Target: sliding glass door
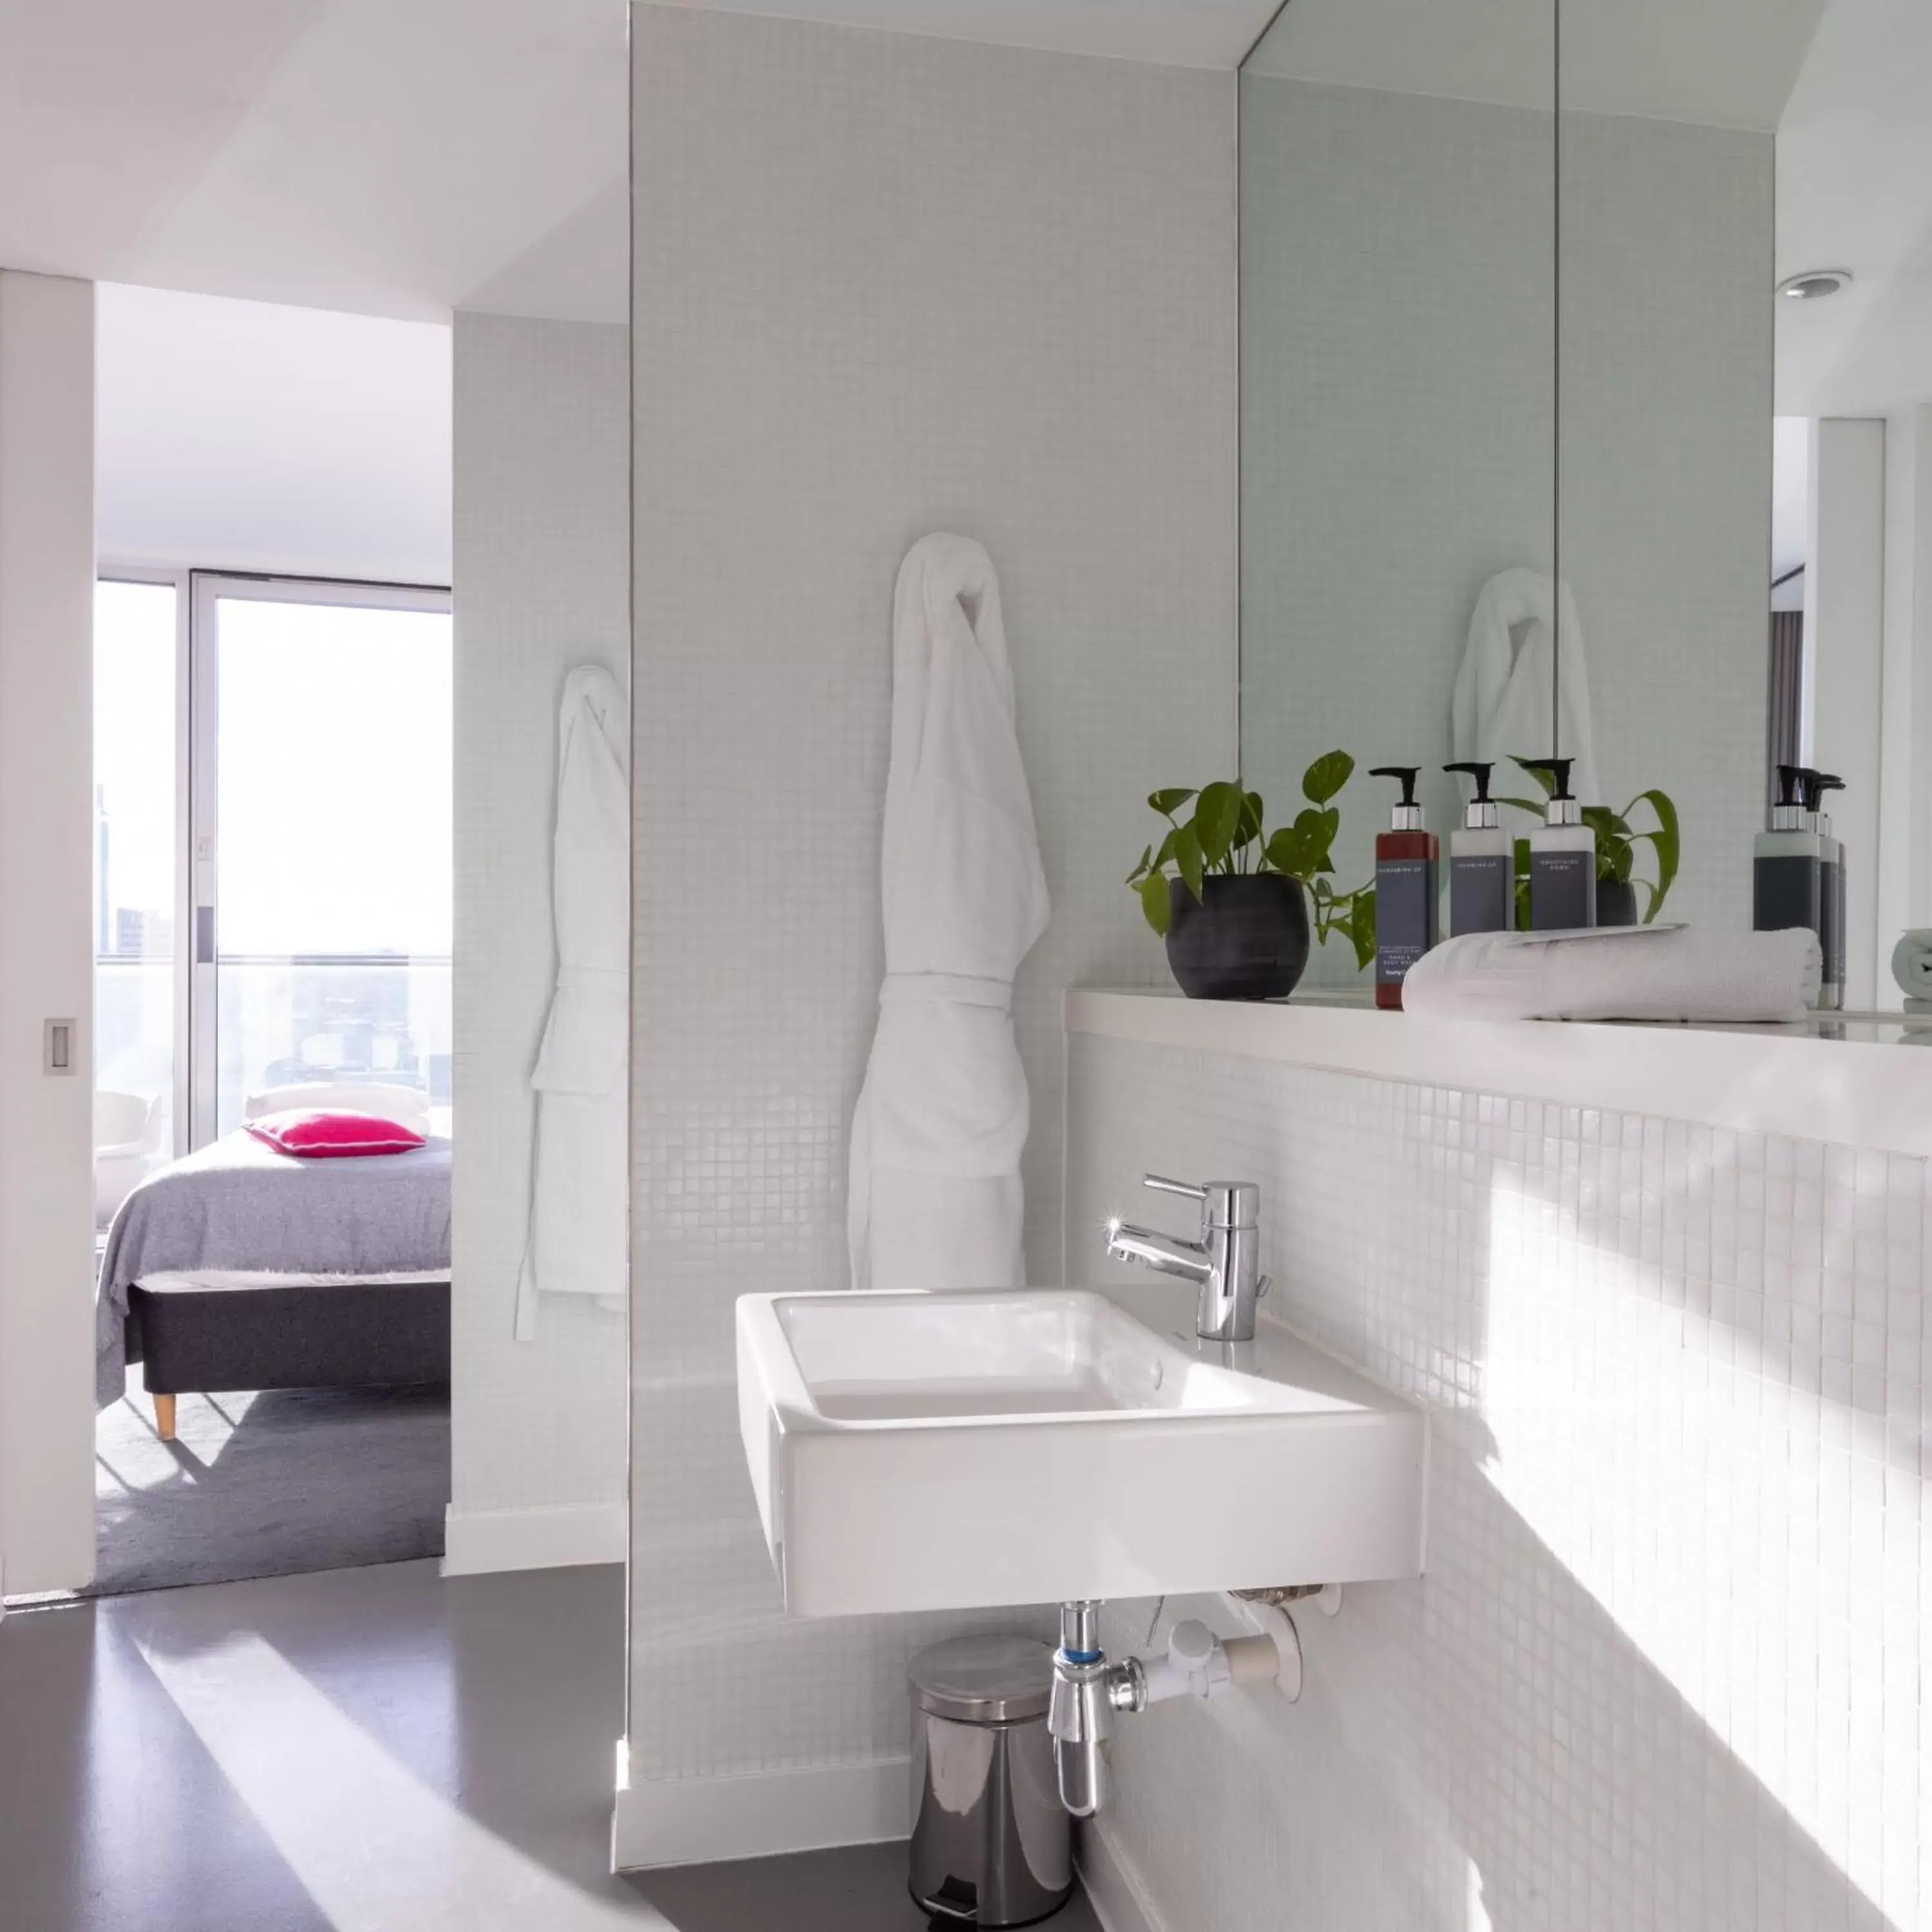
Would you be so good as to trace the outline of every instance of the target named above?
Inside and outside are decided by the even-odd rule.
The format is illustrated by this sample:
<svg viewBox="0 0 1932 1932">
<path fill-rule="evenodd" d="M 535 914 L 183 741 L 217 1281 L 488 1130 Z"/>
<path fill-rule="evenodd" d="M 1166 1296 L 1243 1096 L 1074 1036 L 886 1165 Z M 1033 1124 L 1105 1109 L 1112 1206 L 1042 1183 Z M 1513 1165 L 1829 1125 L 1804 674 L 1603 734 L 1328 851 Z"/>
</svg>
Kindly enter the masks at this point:
<svg viewBox="0 0 1932 1932">
<path fill-rule="evenodd" d="M 196 1144 L 238 1124 L 248 1096 L 314 1080 L 409 1085 L 446 1103 L 451 1082 L 452 625 L 446 592 L 196 574 L 193 617 L 194 1136 Z"/>
<path fill-rule="evenodd" d="M 185 956 L 176 941 L 182 915 L 182 832 L 186 770 L 182 756 L 187 598 L 173 577 L 130 578 L 99 582 L 94 614 L 94 1130 L 97 1220 L 104 1226 L 127 1192 L 153 1167 L 186 1148 L 188 1086 L 184 1040 L 188 982 Z"/>
</svg>

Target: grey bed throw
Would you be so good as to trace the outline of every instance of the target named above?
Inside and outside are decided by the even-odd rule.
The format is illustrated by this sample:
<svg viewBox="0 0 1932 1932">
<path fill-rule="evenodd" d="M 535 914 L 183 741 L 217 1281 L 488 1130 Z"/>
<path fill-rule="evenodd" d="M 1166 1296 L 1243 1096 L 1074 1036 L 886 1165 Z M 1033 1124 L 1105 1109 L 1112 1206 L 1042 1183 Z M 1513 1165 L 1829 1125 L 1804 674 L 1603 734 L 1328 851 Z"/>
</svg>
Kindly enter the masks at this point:
<svg viewBox="0 0 1932 1932">
<path fill-rule="evenodd" d="M 104 1407 L 124 1393 L 127 1293 L 132 1283 L 158 1273 L 217 1269 L 362 1276 L 448 1268 L 451 1256 L 450 1140 L 433 1136 L 422 1148 L 394 1155 L 302 1160 L 282 1154 L 238 1130 L 148 1177 L 127 1197 L 108 1234 L 97 1291 L 97 1403 Z"/>
</svg>

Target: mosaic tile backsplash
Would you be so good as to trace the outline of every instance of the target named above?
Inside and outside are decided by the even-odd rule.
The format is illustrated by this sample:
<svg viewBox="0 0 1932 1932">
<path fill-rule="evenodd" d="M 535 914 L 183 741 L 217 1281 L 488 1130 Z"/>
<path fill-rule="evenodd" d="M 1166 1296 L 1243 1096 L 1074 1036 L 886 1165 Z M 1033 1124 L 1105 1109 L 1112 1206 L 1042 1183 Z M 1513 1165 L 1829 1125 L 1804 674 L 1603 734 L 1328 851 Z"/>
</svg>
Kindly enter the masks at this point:
<svg viewBox="0 0 1932 1932">
<path fill-rule="evenodd" d="M 1069 1042 L 1069 1278 L 1101 1277 L 1100 1224 L 1136 1203 L 1142 1169 L 1261 1184 L 1265 1307 L 1433 1411 L 1429 1564 L 1420 1582 L 1351 1588 L 1339 1618 L 1300 1618 L 1309 1670 L 1303 1699 L 1164 1707 L 1123 1726 L 1108 1838 L 1172 1932 L 1256 1927 L 1796 1932 L 1932 1925 L 1932 1450 L 1927 1438 L 1932 1340 L 1923 1312 L 1932 1241 L 1924 1160 L 1077 1035 Z M 1151 1606 L 1115 1606 L 1110 1642 L 1141 1642 Z"/>
</svg>

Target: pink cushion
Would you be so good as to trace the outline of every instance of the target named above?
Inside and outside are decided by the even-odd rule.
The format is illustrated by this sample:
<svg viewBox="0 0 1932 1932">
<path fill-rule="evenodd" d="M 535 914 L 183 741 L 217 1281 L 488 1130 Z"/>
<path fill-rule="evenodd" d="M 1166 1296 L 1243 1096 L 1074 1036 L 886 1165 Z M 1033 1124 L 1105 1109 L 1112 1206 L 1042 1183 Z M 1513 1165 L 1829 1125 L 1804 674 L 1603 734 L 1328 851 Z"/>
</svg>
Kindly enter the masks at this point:
<svg viewBox="0 0 1932 1932">
<path fill-rule="evenodd" d="M 370 1156 L 400 1153 L 424 1146 L 424 1136 L 412 1127 L 365 1112 L 349 1109 L 295 1108 L 265 1115 L 246 1124 L 246 1130 L 278 1150 L 303 1159 Z"/>
</svg>

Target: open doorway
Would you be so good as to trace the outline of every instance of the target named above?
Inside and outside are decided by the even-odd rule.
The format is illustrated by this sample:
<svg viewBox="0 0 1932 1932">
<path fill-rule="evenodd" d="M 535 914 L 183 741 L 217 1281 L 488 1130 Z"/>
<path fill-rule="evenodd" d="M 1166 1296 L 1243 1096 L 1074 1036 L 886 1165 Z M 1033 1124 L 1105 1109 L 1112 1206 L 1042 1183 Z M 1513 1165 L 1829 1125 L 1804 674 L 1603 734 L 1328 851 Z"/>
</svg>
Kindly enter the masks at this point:
<svg viewBox="0 0 1932 1932">
<path fill-rule="evenodd" d="M 391 513 L 398 490 L 447 490 L 448 332 L 146 291 L 102 292 L 102 563 L 95 606 L 94 1190 L 103 1348 L 97 1433 L 97 1592 L 110 1592 L 438 1555 L 450 1490 L 448 1395 L 452 1073 L 452 628 L 447 562 L 428 544 L 410 581 L 371 580 L 382 535 L 356 530 L 356 496 Z M 310 379 L 318 337 L 336 347 L 309 407 L 289 391 Z M 344 444 L 344 412 L 385 424 L 355 452 Z M 172 437 L 177 458 L 164 494 L 147 454 Z M 205 390 L 192 419 L 174 377 Z M 448 527 L 433 504 L 418 508 L 424 528 Z M 227 365 L 211 382 L 210 336 Z"/>
</svg>

